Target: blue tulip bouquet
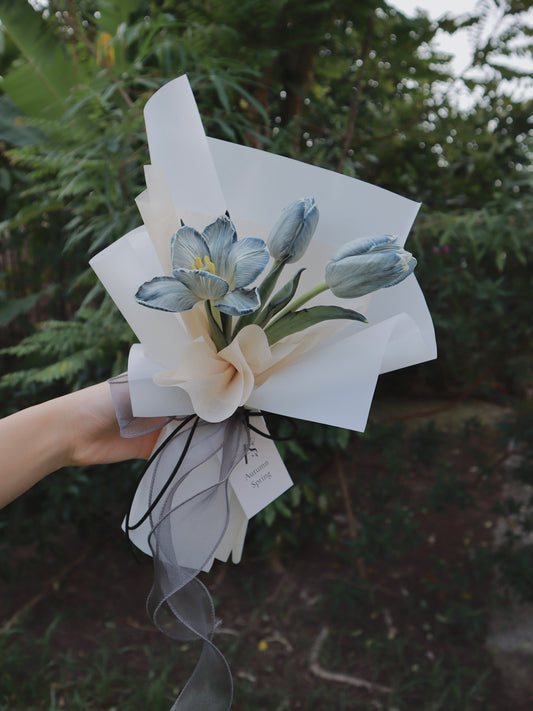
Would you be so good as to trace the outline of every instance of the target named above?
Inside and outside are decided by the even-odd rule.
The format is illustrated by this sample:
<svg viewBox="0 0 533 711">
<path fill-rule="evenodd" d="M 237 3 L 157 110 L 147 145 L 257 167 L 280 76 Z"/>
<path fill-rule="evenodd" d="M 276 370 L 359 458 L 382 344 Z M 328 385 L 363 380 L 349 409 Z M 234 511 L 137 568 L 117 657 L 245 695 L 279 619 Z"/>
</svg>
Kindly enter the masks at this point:
<svg viewBox="0 0 533 711">
<path fill-rule="evenodd" d="M 300 308 L 320 293 L 329 290 L 338 298 L 352 299 L 399 283 L 412 273 L 417 260 L 397 243 L 397 238 L 391 235 L 361 238 L 346 243 L 332 255 L 325 268 L 325 281 L 295 299 L 303 268 L 277 292 L 273 293 L 284 266 L 300 260 L 306 252 L 319 220 L 319 212 L 313 197 L 295 200 L 284 209 L 271 231 L 267 243 L 261 239 L 250 237 L 238 241 L 235 228 L 228 214 L 221 216 L 201 232 L 183 224 L 171 238 L 172 276 L 157 276 L 141 285 L 136 294 L 137 301 L 144 306 L 168 312 L 185 312 L 204 302 L 211 338 L 219 352 L 228 346 L 243 327 L 254 324 L 264 329 L 269 345 L 273 345 L 285 337 L 327 320 L 344 319 L 367 322 L 365 316 L 355 310 L 336 306 L 316 306 Z M 259 286 L 250 286 L 264 271 L 271 257 L 274 261 L 268 273 Z"/>
</svg>

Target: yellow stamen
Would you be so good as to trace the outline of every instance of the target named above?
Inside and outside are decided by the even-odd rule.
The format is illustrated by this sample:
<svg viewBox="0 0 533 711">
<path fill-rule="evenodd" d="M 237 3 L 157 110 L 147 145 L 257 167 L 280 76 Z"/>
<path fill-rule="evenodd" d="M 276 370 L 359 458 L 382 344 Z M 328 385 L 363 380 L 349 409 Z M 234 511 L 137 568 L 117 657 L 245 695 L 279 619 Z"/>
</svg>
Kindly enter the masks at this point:
<svg viewBox="0 0 533 711">
<path fill-rule="evenodd" d="M 208 271 L 212 274 L 216 274 L 215 267 L 214 263 L 210 260 L 209 256 L 205 255 L 202 261 L 202 257 L 196 257 L 195 262 L 191 265 L 191 269 L 198 269 Z"/>
</svg>

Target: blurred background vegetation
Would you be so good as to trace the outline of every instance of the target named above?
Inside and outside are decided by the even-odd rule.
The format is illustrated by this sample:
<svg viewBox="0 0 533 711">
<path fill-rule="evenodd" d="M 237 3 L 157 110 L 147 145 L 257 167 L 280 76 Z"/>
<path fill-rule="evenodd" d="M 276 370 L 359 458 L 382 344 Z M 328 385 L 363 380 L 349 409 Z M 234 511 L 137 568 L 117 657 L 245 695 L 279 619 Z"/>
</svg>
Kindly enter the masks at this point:
<svg viewBox="0 0 533 711">
<path fill-rule="evenodd" d="M 532 32 L 523 19 L 529 3 L 522 0 L 498 0 L 510 20 L 502 34 L 482 35 L 492 3 L 481 0 L 469 19 L 432 21 L 423 13 L 409 18 L 382 0 L 54 0 L 48 2 L 0 1 L 0 415 L 125 371 L 132 333 L 87 266 L 90 257 L 141 222 L 133 198 L 144 189 L 143 165 L 149 162 L 142 113 L 147 99 L 168 80 L 187 72 L 208 135 L 278 153 L 353 176 L 424 203 L 407 245 L 420 261 L 416 272 L 435 322 L 439 360 L 382 378 L 379 392 L 398 399 L 455 401 L 471 397 L 512 407 L 513 417 L 507 436 L 529 441 L 533 379 L 531 299 L 533 288 L 531 104 L 507 92 L 501 80 L 520 80 L 521 72 L 504 60 L 517 52 L 527 54 Z M 104 517 L 129 495 L 136 468 L 130 464 L 120 468 L 79 469 L 44 482 L 5 510 L 0 521 L 5 543 L 23 541 L 71 522 L 82 528 Z M 325 513 L 332 494 L 308 461 L 325 460 L 365 438 L 304 422 L 296 439 L 281 446 L 298 486 L 260 517 L 255 539 L 262 551 L 270 549 L 282 538 L 292 542 L 336 535 Z M 477 96 L 468 110 L 457 107 L 447 56 L 433 48 L 432 41 L 440 29 L 452 33 L 467 26 L 477 41 L 473 62 L 480 72 L 464 84 Z M 272 428 L 282 436 L 288 425 L 273 419 Z M 458 493 L 452 478 L 441 471 L 450 492 Z M 404 545 L 393 535 L 388 548 Z M 358 551 L 358 557 L 370 555 L 370 548 Z"/>
<path fill-rule="evenodd" d="M 503 93 L 502 80 L 522 77 L 504 61 L 532 33 L 523 20 L 524 3 L 505 0 L 507 32 L 478 41 L 473 61 L 485 78 L 465 81 L 478 98 L 468 111 L 457 108 L 447 56 L 431 48 L 437 32 L 469 27 L 473 37 L 480 37 L 491 3 L 479 2 L 479 13 L 469 19 L 432 21 L 422 12 L 412 19 L 379 0 L 277 0 L 266 3 L 249 0 L 144 0 L 52 0 L 47 3 L 0 0 L 0 70 L 0 245 L 0 414 L 4 415 L 50 396 L 95 382 L 125 370 L 132 333 L 88 267 L 88 258 L 141 222 L 133 199 L 143 188 L 143 165 L 149 162 L 142 112 L 147 99 L 165 82 L 186 72 L 189 76 L 208 135 L 257 147 L 345 173 L 424 202 L 408 244 L 419 260 L 417 273 L 436 325 L 439 360 L 383 378 L 385 390 L 398 397 L 456 399 L 471 395 L 499 402 L 522 402 L 533 387 L 531 298 L 532 288 L 532 145 L 530 104 Z M 56 505 L 52 514 L 39 489 L 10 510 L 16 520 L 28 505 L 34 514 L 58 520 L 58 504 L 66 521 L 93 517 L 110 495 L 88 482 L 108 477 L 105 466 L 88 476 L 82 469 L 46 485 Z M 302 424 L 300 439 L 323 442 L 323 453 L 348 445 L 348 434 Z M 121 501 L 132 478 L 125 474 L 110 494 Z M 297 467 L 304 454 L 300 441 L 289 447 Z M 319 483 L 311 507 L 321 498 Z"/>
</svg>

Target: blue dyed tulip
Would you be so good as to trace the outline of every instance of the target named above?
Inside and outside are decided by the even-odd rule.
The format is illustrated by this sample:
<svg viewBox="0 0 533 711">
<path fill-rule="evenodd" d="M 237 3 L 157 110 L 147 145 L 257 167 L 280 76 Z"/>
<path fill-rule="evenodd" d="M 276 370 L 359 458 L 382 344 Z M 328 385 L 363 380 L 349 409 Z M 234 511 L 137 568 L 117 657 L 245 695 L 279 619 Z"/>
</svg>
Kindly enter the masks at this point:
<svg viewBox="0 0 533 711">
<path fill-rule="evenodd" d="M 313 198 L 304 198 L 295 201 L 283 209 L 277 221 L 271 230 L 268 239 L 268 247 L 271 255 L 276 261 L 288 263 L 298 261 L 304 254 L 316 229 L 319 217 L 318 209 Z"/>
<path fill-rule="evenodd" d="M 165 311 L 178 312 L 189 310 L 200 301 L 211 301 L 214 307 L 224 313 L 236 316 L 251 313 L 261 305 L 257 288 L 245 288 L 255 280 L 264 269 L 269 260 L 269 254 L 264 240 L 253 238 L 238 240 L 233 224 L 227 216 L 221 216 L 201 233 L 191 227 L 183 226 L 173 236 L 171 243 L 172 276 L 159 276 L 143 284 L 136 293 L 136 300 L 144 306 Z"/>
<path fill-rule="evenodd" d="M 382 288 L 389 287 L 399 283 L 412 273 L 417 263 L 415 258 L 411 254 L 396 243 L 396 237 L 391 235 L 383 235 L 375 237 L 368 237 L 355 240 L 344 245 L 335 253 L 327 264 L 325 276 L 327 284 L 335 296 L 342 298 L 352 298 L 359 297 Z"/>
</svg>

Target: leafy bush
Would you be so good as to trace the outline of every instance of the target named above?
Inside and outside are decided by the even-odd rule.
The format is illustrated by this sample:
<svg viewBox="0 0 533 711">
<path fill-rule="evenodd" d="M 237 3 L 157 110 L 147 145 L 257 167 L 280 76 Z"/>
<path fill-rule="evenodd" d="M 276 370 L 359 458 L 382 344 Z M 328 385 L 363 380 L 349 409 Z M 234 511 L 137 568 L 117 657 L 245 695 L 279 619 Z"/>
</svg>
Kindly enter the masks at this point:
<svg viewBox="0 0 533 711">
<path fill-rule="evenodd" d="M 439 383 L 441 392 L 446 388 L 450 393 L 469 390 L 498 398 L 507 393 L 522 395 L 531 381 L 533 364 L 529 356 L 533 339 L 533 326 L 529 317 L 528 295 L 532 289 L 533 244 L 526 238 L 528 217 L 533 206 L 530 193 L 514 201 L 500 200 L 488 203 L 482 208 L 459 214 L 424 212 L 413 230 L 413 248 L 419 259 L 418 274 L 435 324 L 439 349 L 439 360 L 430 367 L 433 388 Z"/>
</svg>

